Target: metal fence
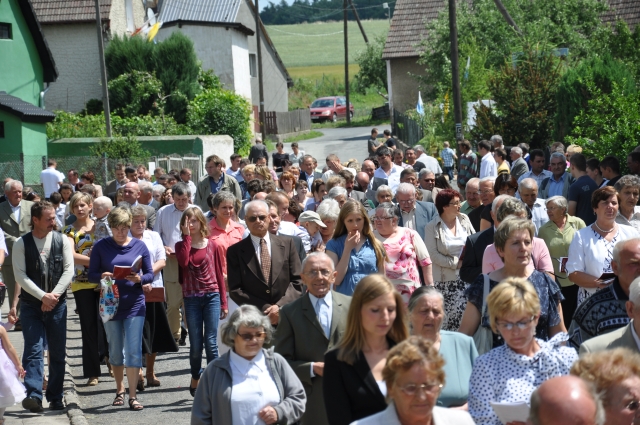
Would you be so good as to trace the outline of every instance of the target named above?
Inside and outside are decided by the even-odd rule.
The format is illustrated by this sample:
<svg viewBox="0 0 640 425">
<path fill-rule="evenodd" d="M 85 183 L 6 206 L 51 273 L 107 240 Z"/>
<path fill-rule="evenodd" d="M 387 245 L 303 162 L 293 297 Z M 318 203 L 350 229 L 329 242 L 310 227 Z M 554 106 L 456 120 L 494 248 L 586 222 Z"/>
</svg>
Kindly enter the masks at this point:
<svg viewBox="0 0 640 425">
<path fill-rule="evenodd" d="M 136 168 L 140 165 L 148 166 L 151 161 L 155 166 L 164 168 L 167 172 L 174 169 L 178 171 L 183 168 L 190 168 L 192 172 L 192 179 L 195 183 L 203 176 L 202 159 L 200 155 L 191 153 L 184 155 L 174 154 L 154 156 L 147 158 L 135 158 L 117 159 L 104 157 L 86 156 L 53 156 L 49 158 L 45 156 L 16 154 L 0 154 L 0 177 L 5 178 L 11 178 L 23 182 L 24 186 L 43 196 L 44 192 L 40 179 L 40 174 L 47 166 L 47 159 L 55 159 L 57 163 L 57 169 L 66 175 L 70 169 L 78 170 L 79 175 L 91 170 L 95 177 L 94 183 L 106 187 L 107 183 L 115 178 L 115 168 L 117 164 L 130 165 Z M 4 187 L 0 187 L 0 193 L 4 194 Z"/>
<path fill-rule="evenodd" d="M 394 109 L 393 114 L 394 116 L 393 133 L 397 138 L 409 145 L 412 146 L 416 145 L 424 136 L 422 128 L 420 126 L 416 121 Z"/>
<path fill-rule="evenodd" d="M 311 129 L 311 121 L 309 109 L 299 109 L 297 110 L 282 112 L 275 112 L 273 111 L 265 112 L 265 132 L 268 134 L 285 134 L 302 131 L 309 130 Z"/>
</svg>

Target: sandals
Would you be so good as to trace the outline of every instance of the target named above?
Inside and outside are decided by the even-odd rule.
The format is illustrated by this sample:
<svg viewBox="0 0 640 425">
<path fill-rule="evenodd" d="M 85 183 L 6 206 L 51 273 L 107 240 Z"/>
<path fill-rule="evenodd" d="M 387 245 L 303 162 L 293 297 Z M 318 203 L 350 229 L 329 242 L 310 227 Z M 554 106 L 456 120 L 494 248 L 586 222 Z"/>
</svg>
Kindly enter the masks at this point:
<svg viewBox="0 0 640 425">
<path fill-rule="evenodd" d="M 121 393 L 117 393 L 115 398 L 112 404 L 112 406 L 123 406 L 124 404 L 124 400 L 125 392 L 119 392 Z"/>
<path fill-rule="evenodd" d="M 128 402 L 129 404 L 129 410 L 136 411 L 140 411 L 144 409 L 144 406 L 141 405 L 137 399 L 138 398 L 129 398 Z"/>
<path fill-rule="evenodd" d="M 145 390 L 144 381 L 144 377 L 141 375 L 139 375 L 137 385 L 137 391 L 141 392 Z"/>
<path fill-rule="evenodd" d="M 147 387 L 157 387 L 161 386 L 161 384 L 159 380 L 156 377 L 152 376 L 147 376 Z"/>
<path fill-rule="evenodd" d="M 114 378 L 114 373 L 111 365 L 108 358 L 105 359 L 105 360 L 107 368 L 108 368 L 109 373 L 110 377 Z"/>
</svg>

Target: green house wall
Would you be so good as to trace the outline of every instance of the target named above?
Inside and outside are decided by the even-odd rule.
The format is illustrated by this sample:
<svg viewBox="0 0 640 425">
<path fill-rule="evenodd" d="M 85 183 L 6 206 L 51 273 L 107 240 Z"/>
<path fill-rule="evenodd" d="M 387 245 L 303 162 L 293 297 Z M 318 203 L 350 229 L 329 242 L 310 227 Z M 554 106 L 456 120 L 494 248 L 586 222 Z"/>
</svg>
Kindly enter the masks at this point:
<svg viewBox="0 0 640 425">
<path fill-rule="evenodd" d="M 32 36 L 16 0 L 0 0 L 0 22 L 12 24 L 12 40 L 0 39 L 0 87 L 0 91 L 4 91 L 34 105 L 39 106 L 39 99 L 40 93 L 43 89 L 43 73 L 42 64 Z"/>
<path fill-rule="evenodd" d="M 0 110 L 0 121 L 4 122 L 5 132 L 5 137 L 0 139 L 0 153 L 5 154 L 20 154 L 22 151 L 22 121 L 16 116 Z"/>
<path fill-rule="evenodd" d="M 203 155 L 203 142 L 198 136 L 155 136 L 151 137 L 137 137 L 143 149 L 147 150 L 153 155 L 169 154 L 174 153 L 181 154 L 194 153 L 199 155 Z M 91 152 L 89 148 L 102 140 L 98 138 L 74 138 L 72 139 L 59 139 L 48 143 L 48 154 L 51 157 L 66 156 L 92 156 Z"/>
</svg>

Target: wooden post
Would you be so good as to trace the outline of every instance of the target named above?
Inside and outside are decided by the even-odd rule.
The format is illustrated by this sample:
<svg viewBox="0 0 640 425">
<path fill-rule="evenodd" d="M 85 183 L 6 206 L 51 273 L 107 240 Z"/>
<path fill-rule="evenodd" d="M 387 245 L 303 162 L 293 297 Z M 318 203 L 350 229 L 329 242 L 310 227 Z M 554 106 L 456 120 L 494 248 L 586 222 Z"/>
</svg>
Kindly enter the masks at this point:
<svg viewBox="0 0 640 425">
<path fill-rule="evenodd" d="M 255 12 L 256 32 L 257 50 L 259 97 L 259 106 L 260 126 L 260 130 L 263 142 L 266 142 L 265 110 L 264 101 L 263 72 L 262 60 L 261 45 L 261 21 L 259 13 L 259 0 L 255 0 Z"/>
<path fill-rule="evenodd" d="M 350 108 L 350 101 L 349 78 L 349 73 L 348 66 L 349 66 L 348 51 L 348 0 L 343 0 L 344 26 L 344 39 L 345 61 L 345 80 L 346 114 L 346 120 L 349 125 L 351 123 Z"/>
<path fill-rule="evenodd" d="M 364 29 L 359 18 L 359 16 L 355 7 L 352 1 L 353 0 L 348 0 L 349 4 L 350 4 L 354 14 L 356 20 L 364 39 L 365 43 L 369 44 L 369 42 Z"/>
<path fill-rule="evenodd" d="M 521 31 L 515 22 L 510 15 L 506 8 L 502 3 L 501 0 L 493 0 L 496 5 L 498 9 L 505 19 L 509 25 L 513 27 L 518 34 L 518 35 L 522 36 L 522 32 Z"/>
<path fill-rule="evenodd" d="M 463 138 L 462 121 L 462 111 L 459 74 L 458 49 L 457 27 L 456 10 L 456 0 L 449 0 L 449 16 L 450 32 L 451 54 L 452 79 L 454 111 L 455 129 L 455 136 L 457 140 L 461 140 Z"/>
<path fill-rule="evenodd" d="M 108 90 L 107 76 L 105 63 L 101 19 L 99 0 L 95 0 L 96 19 L 100 66 L 100 73 L 102 85 L 103 97 L 103 106 L 105 118 L 107 137 L 111 137 L 112 133 L 110 117 L 110 112 Z"/>
</svg>

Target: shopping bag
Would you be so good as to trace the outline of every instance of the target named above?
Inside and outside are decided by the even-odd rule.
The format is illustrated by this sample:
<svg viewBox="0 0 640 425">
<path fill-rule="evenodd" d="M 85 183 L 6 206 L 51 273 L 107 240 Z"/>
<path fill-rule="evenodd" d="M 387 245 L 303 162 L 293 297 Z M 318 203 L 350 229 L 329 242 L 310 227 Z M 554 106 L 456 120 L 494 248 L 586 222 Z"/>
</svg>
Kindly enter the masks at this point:
<svg viewBox="0 0 640 425">
<path fill-rule="evenodd" d="M 99 314 L 104 324 L 105 323 L 113 318 L 117 312 L 119 304 L 119 294 L 117 286 L 110 276 L 100 280 Z"/>
</svg>

